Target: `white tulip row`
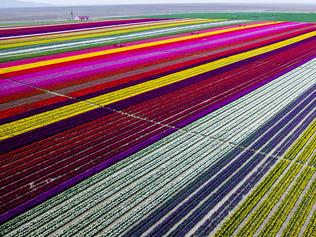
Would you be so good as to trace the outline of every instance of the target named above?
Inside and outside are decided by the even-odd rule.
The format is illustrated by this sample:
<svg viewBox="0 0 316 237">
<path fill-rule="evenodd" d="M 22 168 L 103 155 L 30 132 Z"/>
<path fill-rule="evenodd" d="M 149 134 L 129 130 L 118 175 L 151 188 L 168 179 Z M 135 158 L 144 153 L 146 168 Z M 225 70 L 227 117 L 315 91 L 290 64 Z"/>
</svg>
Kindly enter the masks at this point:
<svg viewBox="0 0 316 237">
<path fill-rule="evenodd" d="M 33 46 L 29 48 L 16 49 L 16 48 L 8 50 L 4 50 L 0 53 L 0 57 L 22 54 L 28 53 L 41 52 L 52 50 L 67 48 L 71 48 L 80 46 L 98 44 L 103 43 L 105 44 L 110 42 L 117 41 L 136 40 L 148 36 L 157 36 L 168 33 L 172 33 L 172 34 L 184 31 L 198 30 L 210 27 L 218 26 L 222 26 L 239 23 L 245 23 L 245 20 L 234 20 L 232 21 L 216 22 L 199 24 L 190 26 L 174 27 L 165 29 L 153 30 L 137 33 L 132 33 L 124 35 L 107 37 L 103 37 L 98 39 L 85 39 L 75 42 L 73 41 L 65 43 L 57 43 L 52 45 L 44 46 Z"/>
<path fill-rule="evenodd" d="M 312 70 L 301 67 L 290 72 L 262 87 L 208 115 L 150 146 L 86 180 L 81 183 L 7 223 L 1 228 L 1 232 L 5 231 L 8 236 L 23 236 L 28 234 L 32 235 L 48 233 L 63 234 L 74 234 L 81 230 L 80 234 L 92 235 L 101 231 L 105 234 L 115 235 L 124 232 L 140 219 L 174 195 L 189 182 L 211 166 L 234 148 L 234 146 L 210 139 L 204 136 L 213 136 L 214 132 L 217 132 L 216 138 L 232 141 L 237 144 L 246 138 L 297 97 L 304 91 L 312 86 L 314 82 L 311 75 L 315 75 Z M 193 135 L 192 133 L 201 133 Z"/>
</svg>

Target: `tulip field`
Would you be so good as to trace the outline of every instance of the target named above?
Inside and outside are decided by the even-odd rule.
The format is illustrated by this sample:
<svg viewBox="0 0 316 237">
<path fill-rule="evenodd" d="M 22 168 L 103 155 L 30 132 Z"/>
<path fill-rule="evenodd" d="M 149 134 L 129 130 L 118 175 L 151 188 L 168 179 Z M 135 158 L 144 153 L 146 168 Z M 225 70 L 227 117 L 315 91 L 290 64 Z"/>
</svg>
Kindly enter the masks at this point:
<svg viewBox="0 0 316 237">
<path fill-rule="evenodd" d="M 316 24 L 311 22 L 259 21 L 237 19 L 165 18 L 143 17 L 79 22 L 67 22 L 42 25 L 0 26 L 0 236 L 214 236 L 218 237 L 227 236 L 316 236 Z"/>
</svg>

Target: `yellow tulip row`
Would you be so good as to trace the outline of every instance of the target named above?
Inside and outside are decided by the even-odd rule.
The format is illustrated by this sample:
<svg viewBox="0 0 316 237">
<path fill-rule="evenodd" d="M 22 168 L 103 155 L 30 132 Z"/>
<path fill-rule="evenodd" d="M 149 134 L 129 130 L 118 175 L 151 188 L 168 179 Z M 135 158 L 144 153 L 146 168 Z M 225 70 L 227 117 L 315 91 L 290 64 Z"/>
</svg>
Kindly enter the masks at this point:
<svg viewBox="0 0 316 237">
<path fill-rule="evenodd" d="M 284 222 L 287 218 L 290 213 L 298 200 L 301 194 L 304 190 L 310 180 L 315 172 L 316 169 L 311 167 L 306 167 L 300 175 L 298 179 L 282 201 L 280 205 L 276 211 L 269 220 L 267 224 L 264 227 L 259 236 L 260 237 L 278 236 L 277 235 Z"/>
<path fill-rule="evenodd" d="M 315 152 L 312 156 L 311 160 L 310 161 L 309 165 L 316 167 L 316 154 Z"/>
<path fill-rule="evenodd" d="M 309 140 L 307 145 L 299 156 L 298 159 L 299 162 L 305 163 L 312 154 L 316 149 L 316 131 L 314 131 L 314 136 Z"/>
<path fill-rule="evenodd" d="M 284 156 L 285 159 L 280 160 L 278 164 L 272 169 L 268 175 L 250 195 L 246 199 L 243 203 L 228 219 L 215 234 L 215 236 L 230 236 L 234 233 L 236 229 L 256 206 L 257 204 L 268 191 L 279 177 L 285 170 L 291 162 L 299 153 L 302 148 L 308 143 L 304 150 L 300 155 L 298 160 L 305 163 L 315 149 L 315 138 L 316 122 L 315 120 L 304 132 L 302 136 L 296 140 L 294 144 L 287 152 Z M 273 190 L 265 200 L 261 204 L 250 216 L 247 222 L 243 226 L 237 234 L 239 236 L 252 236 L 257 230 L 287 188 L 294 179 L 303 166 L 298 163 L 294 163 L 283 177 L 273 189 Z M 268 223 L 265 230 L 261 233 L 262 237 L 266 234 L 273 236 L 272 232 L 276 234 L 287 216 L 283 214 L 292 210 L 291 208 L 285 209 L 295 204 L 295 202 L 308 182 L 316 171 L 315 167 L 307 167 L 304 170 L 299 179 L 286 197 L 275 215 Z M 309 192 L 315 193 L 316 191 L 312 189 Z M 308 213 L 308 207 L 305 211 Z M 299 188 L 301 191 L 297 191 Z"/>
<path fill-rule="evenodd" d="M 8 138 L 13 137 L 22 133 L 25 133 L 38 128 L 60 121 L 92 110 L 98 108 L 98 107 L 89 104 L 85 102 L 77 102 L 77 103 L 65 106 L 64 106 L 62 110 L 56 109 L 32 116 L 13 122 L 0 126 L 0 133 L 1 135 L 0 140 Z M 9 124 L 14 126 L 6 126 Z"/>
<path fill-rule="evenodd" d="M 304 132 L 296 142 L 294 143 L 286 154 L 285 157 L 286 159 L 293 160 L 304 146 L 309 139 L 310 139 L 312 135 L 316 133 L 316 121 L 314 121 Z"/>
<path fill-rule="evenodd" d="M 289 186 L 294 180 L 296 176 L 300 171 L 303 165 L 294 162 L 282 178 L 272 190 L 269 194 L 260 205 L 250 216 L 248 220 L 240 230 L 237 234 L 237 236 L 253 236 L 274 207 L 279 201 L 280 197 L 282 196 Z"/>
<path fill-rule="evenodd" d="M 49 111 L 5 124 L 0 127 L 0 135 L 1 133 L 0 141 L 32 130 L 38 128 L 69 118 L 82 113 L 90 111 L 96 108 L 98 106 L 91 106 L 91 103 L 101 106 L 106 106 L 115 102 L 130 98 L 137 95 L 179 82 L 194 76 L 200 75 L 207 72 L 250 58 L 293 44 L 302 40 L 315 36 L 316 32 L 312 32 L 307 34 L 302 35 L 276 43 L 246 52 L 237 54 L 226 58 L 221 59 L 192 68 L 188 69 L 165 76 L 146 82 L 105 94 L 88 100 L 89 104 L 83 101 L 68 105 Z"/>
<path fill-rule="evenodd" d="M 303 235 L 303 236 L 310 237 L 315 237 L 316 235 L 316 210 L 314 210 L 314 213 Z"/>
<path fill-rule="evenodd" d="M 309 214 L 312 209 L 314 203 L 316 203 L 316 179 L 315 179 L 305 195 L 304 195 L 303 199 L 300 203 L 298 208 L 290 220 L 289 223 L 283 233 L 282 232 L 282 237 L 286 237 L 289 236 L 294 237 L 298 237 L 305 222 Z"/>
<path fill-rule="evenodd" d="M 101 51 L 77 55 L 65 57 L 63 58 L 53 59 L 37 62 L 20 65 L 4 68 L 0 68 L 0 74 L 4 74 L 9 72 L 13 72 L 45 66 L 61 63 L 70 62 L 76 60 L 85 59 L 93 57 L 101 56 L 138 49 L 149 48 L 147 47 L 157 46 L 170 43 L 174 43 L 186 40 L 202 38 L 203 37 L 210 36 L 222 33 L 237 31 L 243 29 L 248 29 L 260 26 L 277 24 L 279 22 L 269 22 L 265 23 L 260 23 L 251 25 L 241 26 L 225 29 L 217 30 L 200 34 L 195 35 L 185 36 L 175 38 L 162 40 L 134 45 L 129 46 L 121 48 L 110 49 Z M 297 42 L 304 39 L 309 38 L 313 36 L 313 32 L 289 39 L 289 41 L 293 41 L 293 43 Z M 298 41 L 294 40 L 299 39 Z"/>
<path fill-rule="evenodd" d="M 229 218 L 221 227 L 215 234 L 216 237 L 229 237 L 233 234 L 236 229 L 248 215 L 253 209 L 260 200 L 268 191 L 276 181 L 289 165 L 291 161 L 285 160 L 281 160 L 277 164 L 269 173 L 266 177 L 251 194 L 247 197 L 243 203 Z"/>
</svg>

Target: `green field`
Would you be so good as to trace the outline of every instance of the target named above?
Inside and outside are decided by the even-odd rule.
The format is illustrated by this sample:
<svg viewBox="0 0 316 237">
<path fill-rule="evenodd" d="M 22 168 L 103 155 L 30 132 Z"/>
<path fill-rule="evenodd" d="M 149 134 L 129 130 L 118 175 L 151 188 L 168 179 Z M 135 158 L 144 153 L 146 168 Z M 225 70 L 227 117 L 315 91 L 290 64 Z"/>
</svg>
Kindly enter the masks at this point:
<svg viewBox="0 0 316 237">
<path fill-rule="evenodd" d="M 316 13 L 290 13 L 268 12 L 261 12 L 263 13 L 255 12 L 236 12 L 226 13 L 228 12 L 222 13 L 219 12 L 215 13 L 180 13 L 172 14 L 152 15 L 132 16 L 133 17 L 163 18 L 206 18 L 229 19 L 241 19 L 254 21 L 271 20 L 283 21 L 304 22 L 316 22 Z M 62 20 L 58 21 L 49 21 L 27 22 L 4 23 L 0 23 L 0 27 L 12 26 L 27 25 L 48 24 L 65 23 L 72 22 L 69 20 Z M 94 20 L 111 19 L 119 18 L 118 17 L 112 17 L 108 18 L 97 18 Z M 119 17 L 120 18 L 131 18 L 131 16 L 125 16 L 127 17 Z"/>
<path fill-rule="evenodd" d="M 289 21 L 300 22 L 316 22 L 316 13 L 292 13 L 264 12 L 260 13 L 256 12 L 245 12 L 241 13 L 239 12 L 233 13 L 194 13 L 176 14 L 154 15 L 149 15 L 144 17 L 160 17 L 165 18 L 163 17 L 180 18 L 214 18 L 237 19 L 254 20 L 254 21 L 261 20 L 259 21 L 266 20 Z"/>
</svg>

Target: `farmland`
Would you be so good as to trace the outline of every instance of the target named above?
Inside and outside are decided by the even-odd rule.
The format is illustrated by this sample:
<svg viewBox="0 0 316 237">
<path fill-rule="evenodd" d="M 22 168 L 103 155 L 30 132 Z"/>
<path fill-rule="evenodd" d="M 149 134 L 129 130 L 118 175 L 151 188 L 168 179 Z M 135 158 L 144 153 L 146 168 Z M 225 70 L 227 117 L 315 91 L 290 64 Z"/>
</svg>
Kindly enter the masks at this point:
<svg viewBox="0 0 316 237">
<path fill-rule="evenodd" d="M 55 24 L 0 27 L 0 123 L 0 225 L 0 236 L 204 236 L 316 236 L 316 23 L 287 21 L 282 13 L 277 19 L 264 20 L 241 16 L 231 20 L 224 14 L 215 18 L 199 15 L 194 18 L 176 15 L 113 19 L 84 22 L 60 22 Z"/>
</svg>

